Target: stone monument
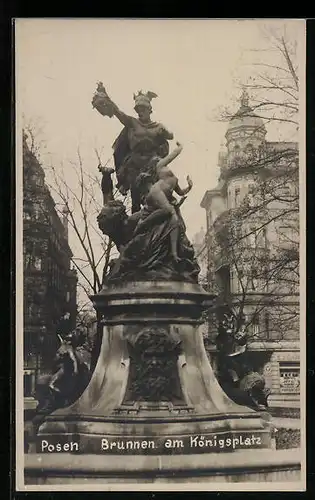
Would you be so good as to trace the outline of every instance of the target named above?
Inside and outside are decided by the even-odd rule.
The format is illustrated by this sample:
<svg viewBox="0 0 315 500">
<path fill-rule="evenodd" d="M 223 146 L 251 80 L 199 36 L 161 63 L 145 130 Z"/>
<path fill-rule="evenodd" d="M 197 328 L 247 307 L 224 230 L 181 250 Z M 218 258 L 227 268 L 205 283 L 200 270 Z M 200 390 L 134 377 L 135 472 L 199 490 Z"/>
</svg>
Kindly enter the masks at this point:
<svg viewBox="0 0 315 500">
<path fill-rule="evenodd" d="M 186 188 L 181 188 L 169 165 L 181 152 L 182 146 L 178 143 L 171 153 L 167 142 L 174 137 L 162 124 L 150 121 L 151 101 L 157 94 L 139 92 L 134 98 L 139 119 L 125 115 L 109 97 L 101 82 L 93 99 L 93 105 L 102 115 L 116 116 L 125 127 L 113 146 L 118 189 L 124 194 L 130 190 L 132 198 L 132 214 L 128 216 L 124 204 L 103 192 L 106 203 L 98 217 L 99 228 L 116 243 L 120 256 L 105 276 L 101 292 L 91 298 L 95 308 L 102 318 L 103 336 L 98 362 L 88 387 L 75 403 L 48 416 L 38 432 L 38 447 L 41 452 L 41 441 L 45 440 L 52 444 L 72 442 L 78 443 L 77 451 L 84 453 L 116 453 L 124 452 L 148 454 L 210 452 L 224 449 L 270 447 L 270 430 L 259 412 L 236 404 L 226 396 L 214 376 L 198 329 L 203 311 L 211 306 L 214 296 L 206 292 L 198 283 L 199 269 L 192 246 L 186 236 L 185 225 L 180 212 L 180 200 L 176 200 L 174 193 L 184 198 L 193 186 L 190 177 Z"/>
<path fill-rule="evenodd" d="M 125 127 L 113 145 L 117 186 L 122 194 L 131 191 L 132 213 L 128 215 L 124 204 L 112 196 L 113 183 L 108 180 L 103 183 L 104 206 L 98 217 L 98 224 L 102 231 L 114 241 L 120 254 L 104 275 L 102 291 L 90 298 L 103 323 L 103 335 L 97 363 L 89 384 L 79 399 L 68 407 L 59 409 L 48 416 L 37 431 L 37 452 L 62 450 L 80 454 L 99 455 L 112 455 L 121 478 L 130 465 L 130 456 L 134 456 L 140 475 L 147 467 L 137 454 L 150 459 L 172 455 L 185 462 L 185 469 L 189 470 L 198 453 L 209 456 L 223 452 L 227 455 L 261 448 L 267 450 L 271 448 L 271 430 L 266 414 L 236 403 L 226 395 L 216 379 L 207 356 L 199 327 L 203 312 L 212 306 L 214 295 L 205 291 L 198 283 L 199 266 L 188 238 L 180 207 L 192 187 L 192 180 L 187 176 L 187 187 L 181 188 L 169 165 L 181 153 L 182 147 L 178 142 L 171 152 L 168 142 L 174 137 L 164 126 L 151 120 L 151 100 L 158 96 L 151 92 L 134 95 L 137 118 L 125 115 L 109 97 L 101 82 L 91 103 L 104 116 L 116 116 Z M 113 172 L 109 168 L 103 175 L 111 176 Z M 153 464 L 150 475 L 158 474 Z"/>
</svg>

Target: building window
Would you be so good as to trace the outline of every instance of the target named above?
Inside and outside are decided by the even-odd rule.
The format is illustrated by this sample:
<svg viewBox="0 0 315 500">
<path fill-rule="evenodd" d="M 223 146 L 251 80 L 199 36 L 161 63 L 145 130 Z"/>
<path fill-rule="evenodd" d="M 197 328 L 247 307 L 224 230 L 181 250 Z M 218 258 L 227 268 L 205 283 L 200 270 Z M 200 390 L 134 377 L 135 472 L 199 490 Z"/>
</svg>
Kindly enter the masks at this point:
<svg viewBox="0 0 315 500">
<path fill-rule="evenodd" d="M 253 335 L 258 335 L 260 331 L 260 321 L 259 314 L 255 313 L 254 313 L 252 317 L 252 327 Z"/>
<path fill-rule="evenodd" d="M 30 254 L 26 252 L 24 255 L 24 261 L 25 269 L 26 269 L 30 268 L 32 261 L 31 255 Z"/>
<path fill-rule="evenodd" d="M 41 308 L 38 304 L 32 303 L 30 304 L 29 304 L 26 310 L 27 312 L 27 316 L 34 318 L 36 317 L 40 317 L 41 315 Z"/>
<path fill-rule="evenodd" d="M 267 246 L 267 228 L 265 227 L 255 233 L 255 246 L 259 248 L 266 248 Z"/>
<path fill-rule="evenodd" d="M 265 324 L 265 334 L 266 338 L 269 338 L 269 314 L 266 312 L 264 316 Z"/>
<path fill-rule="evenodd" d="M 299 394 L 300 390 L 300 370 L 299 363 L 293 362 L 283 362 L 279 363 L 280 385 L 280 393 L 294 393 Z"/>
<path fill-rule="evenodd" d="M 280 200 L 285 201 L 291 201 L 291 191 L 289 186 L 280 186 L 279 189 L 279 196 Z"/>
<path fill-rule="evenodd" d="M 294 241 L 293 232 L 293 228 L 289 226 L 283 226 L 279 227 L 279 244 L 282 249 L 284 249 L 291 248 Z"/>
<path fill-rule="evenodd" d="M 235 275 L 233 270 L 230 270 L 230 289 L 233 293 L 234 289 L 234 283 Z"/>
<path fill-rule="evenodd" d="M 26 314 L 29 318 L 30 317 L 33 315 L 33 304 L 28 304 L 26 307 Z"/>
<path fill-rule="evenodd" d="M 33 262 L 34 268 L 37 270 L 42 270 L 42 259 L 40 257 L 36 257 L 35 255 Z"/>
<path fill-rule="evenodd" d="M 31 214 L 29 209 L 27 209 L 23 211 L 23 216 L 24 220 L 30 220 L 31 218 Z"/>
<path fill-rule="evenodd" d="M 256 291 L 259 289 L 261 282 L 260 284 L 259 271 L 258 273 L 257 269 L 251 269 L 249 283 L 249 289 L 251 289 L 252 291 Z"/>
<path fill-rule="evenodd" d="M 252 157 L 254 154 L 254 149 L 252 144 L 250 143 L 246 146 L 245 151 L 246 155 L 249 155 L 247 156 Z"/>
<path fill-rule="evenodd" d="M 39 220 L 42 214 L 42 210 L 40 204 L 36 203 L 34 203 L 33 206 L 34 215 L 35 219 Z"/>
<path fill-rule="evenodd" d="M 267 228 L 265 227 L 259 230 L 258 231 L 255 227 L 251 227 L 249 231 L 248 238 L 248 242 L 251 248 L 266 248 L 267 246 Z"/>
<path fill-rule="evenodd" d="M 251 248 L 255 248 L 256 246 L 256 228 L 254 227 L 250 227 L 248 237 L 248 241 L 249 245 Z"/>
<path fill-rule="evenodd" d="M 248 187 L 248 195 L 247 197 L 250 203 L 253 203 L 254 201 L 255 185 L 253 184 L 249 184 Z"/>
<path fill-rule="evenodd" d="M 235 187 L 234 202 L 234 206 L 237 207 L 239 206 L 240 200 L 240 189 L 238 186 L 236 189 Z"/>
<path fill-rule="evenodd" d="M 260 144 L 258 147 L 258 155 L 261 160 L 265 155 L 265 146 L 264 144 Z"/>
<path fill-rule="evenodd" d="M 24 370 L 24 397 L 32 397 L 34 392 L 35 377 L 35 373 L 34 370 Z"/>
<path fill-rule="evenodd" d="M 242 285 L 244 285 L 243 281 L 244 279 L 244 273 L 242 269 L 238 269 L 236 276 L 237 287 L 237 291 L 240 293 L 242 293 L 243 289 Z"/>
<path fill-rule="evenodd" d="M 40 305 L 34 303 L 30 303 L 26 308 L 26 315 L 31 318 L 40 317 L 41 317 L 42 312 L 41 307 Z"/>
<path fill-rule="evenodd" d="M 35 242 L 29 242 L 26 249 L 24 245 L 23 251 L 24 257 L 24 263 L 25 269 L 35 270 L 42 270 L 44 265 L 44 261 L 43 260 L 40 256 L 35 256 L 36 252 L 40 252 L 39 248 L 36 249 L 36 245 Z"/>
<path fill-rule="evenodd" d="M 209 231 L 212 225 L 212 213 L 211 211 L 207 211 L 207 231 Z"/>
<path fill-rule="evenodd" d="M 241 240 L 243 235 L 242 227 L 240 223 L 236 223 L 234 229 L 235 238 L 238 240 Z"/>
<path fill-rule="evenodd" d="M 31 179 L 34 185 L 38 186 L 42 186 L 44 183 L 44 181 L 41 175 L 37 174 L 33 174 Z"/>
</svg>

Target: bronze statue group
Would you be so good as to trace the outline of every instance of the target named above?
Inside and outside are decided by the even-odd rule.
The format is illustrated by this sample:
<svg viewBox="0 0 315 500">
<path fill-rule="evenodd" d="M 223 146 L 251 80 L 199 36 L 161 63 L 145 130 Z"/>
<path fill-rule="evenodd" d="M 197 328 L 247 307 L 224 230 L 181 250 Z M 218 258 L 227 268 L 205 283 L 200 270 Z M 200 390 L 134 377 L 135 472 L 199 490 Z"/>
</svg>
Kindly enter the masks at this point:
<svg viewBox="0 0 315 500">
<path fill-rule="evenodd" d="M 123 124 L 123 129 L 113 144 L 115 169 L 99 166 L 102 173 L 103 209 L 98 218 L 99 228 L 115 242 L 121 255 L 106 278 L 107 283 L 119 280 L 157 280 L 178 279 L 197 282 L 200 269 L 194 255 L 194 250 L 187 238 L 185 225 L 180 212 L 180 207 L 193 185 L 191 179 L 187 175 L 187 187 L 181 189 L 178 179 L 170 168 L 170 163 L 178 157 L 183 149 L 179 141 L 170 153 L 169 142 L 174 136 L 162 124 L 151 120 L 152 107 L 151 100 L 158 96 L 152 92 L 143 93 L 141 90 L 134 98 L 135 103 L 134 108 L 138 115 L 138 119 L 128 115 L 121 111 L 108 95 L 102 83 L 99 83 L 91 104 L 104 116 L 115 116 Z M 117 180 L 117 188 L 122 195 L 131 194 L 132 209 L 128 217 L 123 202 L 114 199 L 111 175 L 115 172 Z M 175 194 L 181 198 L 176 199 Z"/>
</svg>

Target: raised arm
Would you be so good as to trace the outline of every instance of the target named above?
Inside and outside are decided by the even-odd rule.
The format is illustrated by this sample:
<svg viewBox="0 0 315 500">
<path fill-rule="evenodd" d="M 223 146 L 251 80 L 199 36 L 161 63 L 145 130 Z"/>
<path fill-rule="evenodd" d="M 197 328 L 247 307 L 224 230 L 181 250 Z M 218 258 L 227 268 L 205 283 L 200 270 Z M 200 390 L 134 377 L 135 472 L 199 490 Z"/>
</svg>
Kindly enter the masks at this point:
<svg viewBox="0 0 315 500">
<path fill-rule="evenodd" d="M 174 150 L 165 157 L 160 160 L 159 161 L 157 164 L 157 168 L 161 168 L 164 167 L 174 160 L 181 152 L 183 148 L 181 144 L 178 142 L 176 143 L 177 147 Z"/>
<path fill-rule="evenodd" d="M 111 103 L 114 115 L 118 118 L 118 119 L 124 126 L 128 127 L 132 126 L 132 124 L 134 120 L 134 118 L 128 115 L 121 111 L 115 103 L 110 99 L 110 103 Z"/>
<path fill-rule="evenodd" d="M 116 103 L 112 101 L 112 100 L 108 95 L 102 82 L 98 82 L 97 90 L 93 97 L 92 104 L 103 116 L 116 116 L 118 119 L 124 126 L 129 127 L 132 125 L 134 118 L 126 114 L 120 110 Z"/>
<path fill-rule="evenodd" d="M 188 185 L 187 187 L 183 189 L 179 187 L 178 181 L 174 189 L 175 192 L 180 196 L 184 196 L 189 193 L 192 188 L 193 184 L 191 179 L 188 175 L 187 177 L 187 181 Z"/>
</svg>

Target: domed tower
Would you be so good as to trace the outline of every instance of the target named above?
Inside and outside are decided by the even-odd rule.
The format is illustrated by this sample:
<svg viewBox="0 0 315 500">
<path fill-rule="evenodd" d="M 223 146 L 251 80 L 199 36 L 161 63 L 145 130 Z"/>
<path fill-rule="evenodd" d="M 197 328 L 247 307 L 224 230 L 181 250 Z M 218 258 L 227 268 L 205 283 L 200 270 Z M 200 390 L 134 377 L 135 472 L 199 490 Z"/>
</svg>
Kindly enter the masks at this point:
<svg viewBox="0 0 315 500">
<path fill-rule="evenodd" d="M 266 130 L 263 119 L 254 113 L 252 108 L 249 105 L 249 97 L 247 91 L 243 90 L 240 100 L 241 105 L 239 109 L 231 119 L 228 125 L 227 131 L 225 135 L 229 159 L 229 164 L 232 165 L 237 157 L 245 155 L 261 147 L 265 142 Z"/>
<path fill-rule="evenodd" d="M 226 208 L 236 208 L 240 203 L 243 198 L 249 191 L 254 183 L 255 158 L 260 157 L 260 151 L 265 148 L 266 140 L 266 130 L 264 120 L 254 113 L 253 109 L 249 105 L 249 97 L 247 91 L 243 90 L 240 100 L 241 106 L 229 122 L 225 136 L 226 140 L 227 154 L 224 169 L 221 168 L 221 174 L 225 178 Z"/>
</svg>

